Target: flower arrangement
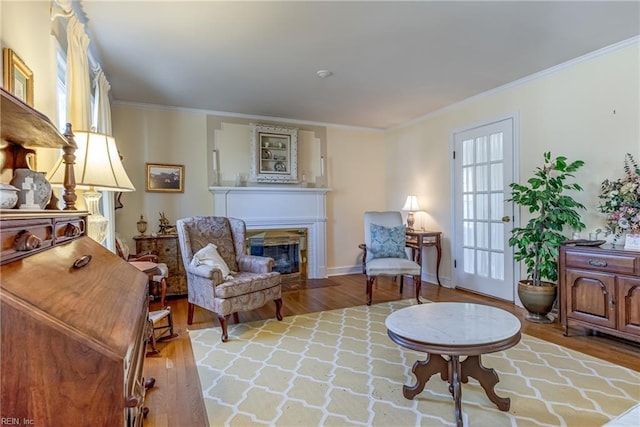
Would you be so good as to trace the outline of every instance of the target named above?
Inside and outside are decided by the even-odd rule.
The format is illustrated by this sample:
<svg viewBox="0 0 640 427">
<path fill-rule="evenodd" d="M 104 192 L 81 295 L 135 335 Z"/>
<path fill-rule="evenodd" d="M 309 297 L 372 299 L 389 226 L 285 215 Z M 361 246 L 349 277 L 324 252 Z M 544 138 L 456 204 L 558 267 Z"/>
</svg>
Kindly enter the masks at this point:
<svg viewBox="0 0 640 427">
<path fill-rule="evenodd" d="M 634 234 L 640 234 L 640 169 L 636 161 L 632 155 L 627 152 L 624 162 L 624 176 L 614 181 L 606 180 L 601 184 L 601 192 L 599 197 L 602 201 L 597 208 L 606 215 L 606 219 L 608 234 L 614 234 L 614 244 L 624 232 Z"/>
</svg>

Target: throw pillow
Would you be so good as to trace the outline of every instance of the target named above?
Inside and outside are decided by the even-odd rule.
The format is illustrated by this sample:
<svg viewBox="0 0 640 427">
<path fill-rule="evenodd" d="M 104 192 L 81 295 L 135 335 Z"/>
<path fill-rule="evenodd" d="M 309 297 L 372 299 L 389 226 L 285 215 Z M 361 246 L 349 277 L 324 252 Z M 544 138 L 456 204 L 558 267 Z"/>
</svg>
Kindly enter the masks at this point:
<svg viewBox="0 0 640 427">
<path fill-rule="evenodd" d="M 198 251 L 194 256 L 191 262 L 192 265 L 196 267 L 203 264 L 212 266 L 221 270 L 223 277 L 226 278 L 230 275 L 230 270 L 228 266 L 217 250 L 217 246 L 213 243 L 209 243 L 203 248 Z"/>
<path fill-rule="evenodd" d="M 367 255 L 368 260 L 379 258 L 406 258 L 405 246 L 406 240 L 406 230 L 404 225 L 393 227 L 386 227 L 375 224 L 370 224 L 371 240 L 371 246 Z"/>
</svg>

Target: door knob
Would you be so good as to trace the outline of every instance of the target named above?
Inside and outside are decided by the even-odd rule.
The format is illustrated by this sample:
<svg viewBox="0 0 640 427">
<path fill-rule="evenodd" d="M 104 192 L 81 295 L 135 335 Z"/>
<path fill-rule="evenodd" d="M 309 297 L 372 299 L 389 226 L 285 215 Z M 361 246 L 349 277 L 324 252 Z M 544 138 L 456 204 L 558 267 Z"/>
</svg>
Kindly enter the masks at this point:
<svg viewBox="0 0 640 427">
<path fill-rule="evenodd" d="M 508 216 L 503 216 L 502 219 L 503 222 L 508 222 L 506 223 L 510 222 L 510 216 L 506 215 Z"/>
</svg>

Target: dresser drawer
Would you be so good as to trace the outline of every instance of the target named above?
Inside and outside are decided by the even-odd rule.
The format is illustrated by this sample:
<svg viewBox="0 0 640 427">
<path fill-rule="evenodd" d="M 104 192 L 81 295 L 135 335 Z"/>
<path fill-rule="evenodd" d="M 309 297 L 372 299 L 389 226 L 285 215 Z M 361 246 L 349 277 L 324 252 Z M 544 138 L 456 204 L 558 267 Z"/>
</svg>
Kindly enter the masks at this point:
<svg viewBox="0 0 640 427">
<path fill-rule="evenodd" d="M 619 254 L 590 253 L 567 251 L 566 256 L 566 267 L 571 268 L 578 268 L 590 270 L 594 270 L 622 274 L 633 275 L 636 271 L 635 265 L 636 261 L 636 257 Z"/>
</svg>

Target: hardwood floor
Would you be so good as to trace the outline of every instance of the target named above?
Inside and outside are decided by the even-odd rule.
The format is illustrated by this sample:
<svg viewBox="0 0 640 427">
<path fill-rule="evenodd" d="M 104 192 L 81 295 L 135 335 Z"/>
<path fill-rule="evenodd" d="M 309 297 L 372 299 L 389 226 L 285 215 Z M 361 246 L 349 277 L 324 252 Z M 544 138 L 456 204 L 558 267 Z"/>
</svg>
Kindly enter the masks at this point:
<svg viewBox="0 0 640 427">
<path fill-rule="evenodd" d="M 150 411 L 144 426 L 162 427 L 175 426 L 196 427 L 208 425 L 198 377 L 188 334 L 189 329 L 193 330 L 218 326 L 217 320 L 211 312 L 196 307 L 193 325 L 187 326 L 187 298 L 167 300 L 173 311 L 175 331 L 180 335 L 172 341 L 158 343 L 160 354 L 145 358 L 144 377 L 156 377 L 156 386 L 147 393 L 146 404 Z M 524 311 L 513 305 L 464 291 L 446 288 L 423 282 L 421 298 L 433 301 L 451 301 L 483 303 L 503 308 L 515 314 L 521 319 L 525 333 L 640 372 L 640 345 L 602 335 L 589 335 L 588 331 L 571 328 L 569 337 L 563 336 L 563 329 L 559 323 L 544 325 L 524 321 Z M 283 285 L 283 316 L 289 316 L 312 312 L 356 306 L 365 304 L 365 280 L 362 273 L 293 283 Z M 373 303 L 414 297 L 414 288 L 409 278 L 405 282 L 403 295 L 399 294 L 397 284 L 386 278 L 379 278 L 374 286 Z M 269 304 L 257 310 L 239 313 L 240 322 L 244 322 L 275 317 L 275 304 Z M 159 308 L 159 303 L 152 303 L 151 310 Z"/>
</svg>

